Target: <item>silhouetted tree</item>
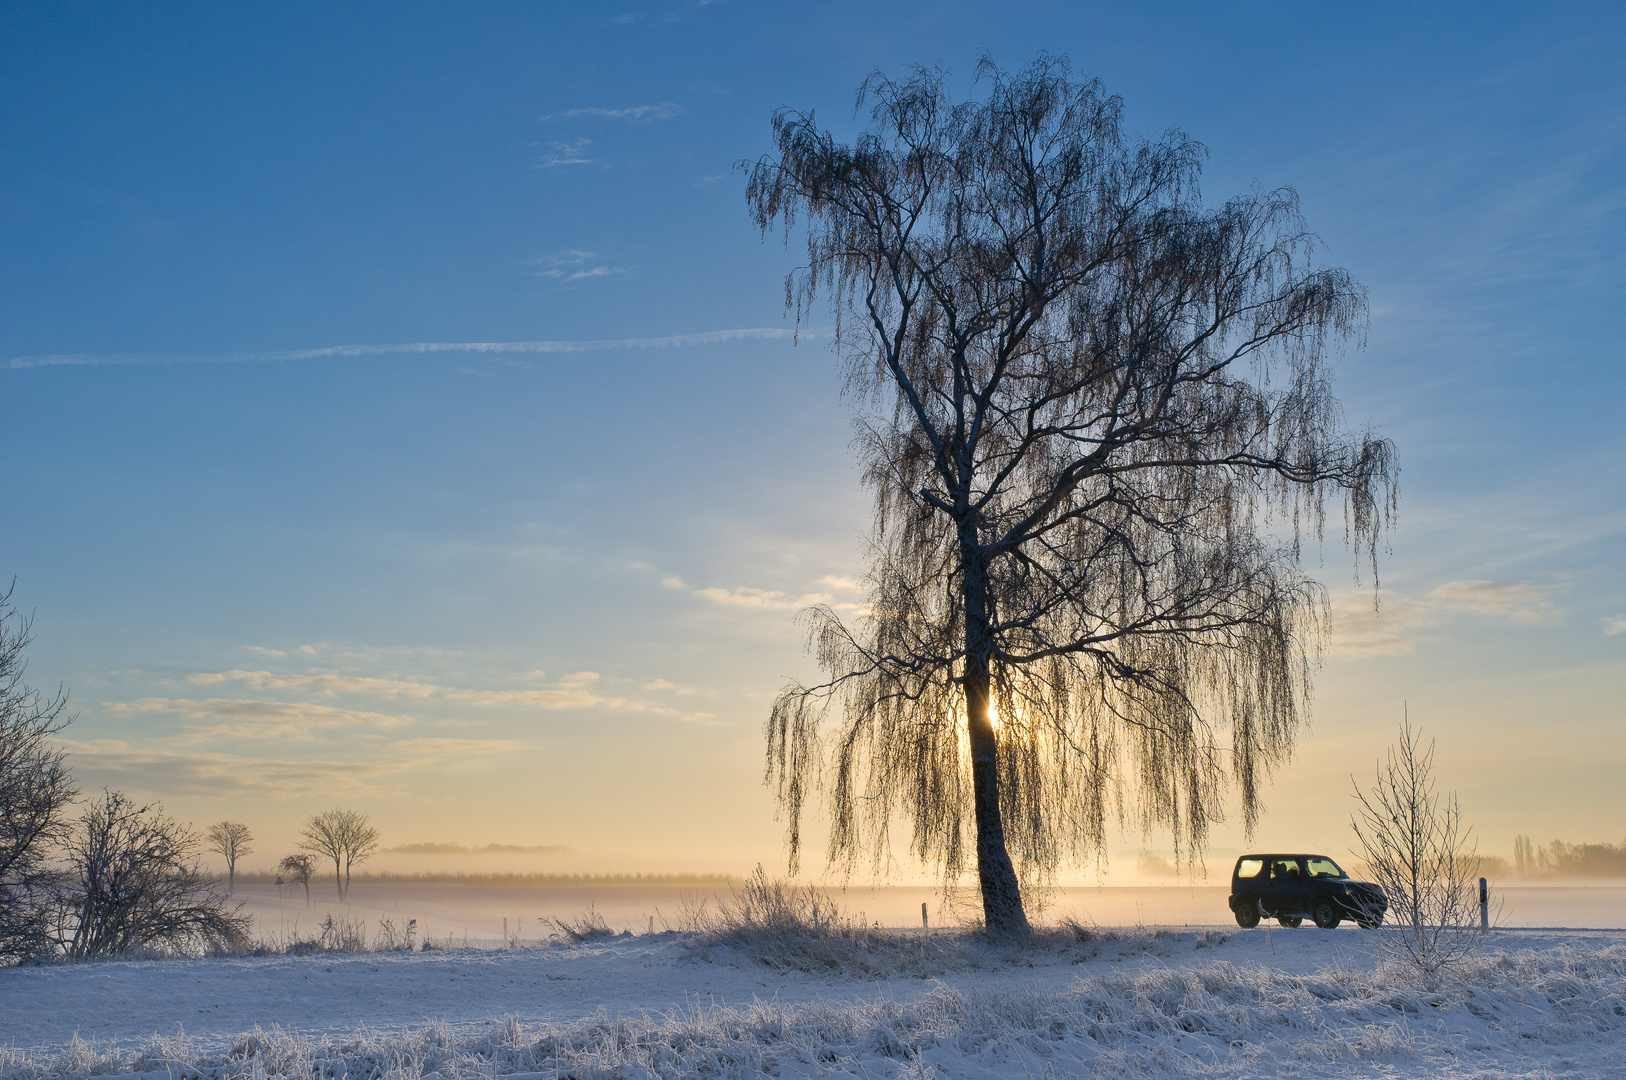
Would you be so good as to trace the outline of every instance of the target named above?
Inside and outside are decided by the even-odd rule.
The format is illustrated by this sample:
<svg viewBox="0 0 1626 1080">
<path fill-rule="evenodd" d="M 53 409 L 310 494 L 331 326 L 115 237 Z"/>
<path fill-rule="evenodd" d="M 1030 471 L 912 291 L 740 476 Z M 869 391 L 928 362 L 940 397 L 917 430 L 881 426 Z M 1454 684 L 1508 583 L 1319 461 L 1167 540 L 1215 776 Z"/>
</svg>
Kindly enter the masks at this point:
<svg viewBox="0 0 1626 1080">
<path fill-rule="evenodd" d="M 308 854 L 296 854 L 283 857 L 276 870 L 291 883 L 303 885 L 308 907 L 310 906 L 310 883 L 315 871 L 314 858 Z"/>
<path fill-rule="evenodd" d="M 239 910 L 229 910 L 215 880 L 205 873 L 198 861 L 199 841 L 188 827 L 166 816 L 159 805 L 137 806 L 120 792 L 106 792 L 85 811 L 67 849 L 74 879 L 62 895 L 60 942 L 70 960 L 126 955 L 156 945 L 180 951 L 239 951 L 247 941 L 250 919 Z"/>
<path fill-rule="evenodd" d="M 1289 753 L 1304 714 L 1326 610 L 1323 590 L 1298 567 L 1300 521 L 1319 538 L 1326 499 L 1341 498 L 1357 554 L 1373 554 L 1393 502 L 1395 465 L 1389 441 L 1344 431 L 1325 360 L 1329 345 L 1361 328 L 1365 295 L 1343 270 L 1316 268 L 1294 192 L 1254 190 L 1209 210 L 1196 194 L 1203 148 L 1176 131 L 1149 142 L 1124 137 L 1119 99 L 1071 76 L 1066 60 L 1044 57 L 1013 74 L 981 63 L 984 100 L 951 101 L 941 70 L 919 70 L 901 83 L 876 73 L 859 90 L 873 124 L 845 146 L 807 114 L 782 109 L 772 121 L 778 151 L 750 166 L 749 209 L 761 229 L 807 223 L 807 265 L 785 282 L 799 324 L 821 289 L 829 296 L 849 391 L 865 407 L 856 442 L 875 501 L 866 616 L 850 627 L 826 606 L 809 610 L 810 644 L 829 680 L 783 689 L 767 723 L 768 775 L 788 816 L 793 869 L 808 790 L 828 779 L 831 862 L 851 868 L 865 850 L 881 865 L 894 812 L 910 818 L 912 852 L 953 878 L 974 855 L 989 932 L 1026 929 L 1018 872 L 1049 875 L 1063 858 L 1102 852 L 1107 808 L 1174 829 L 1177 852 L 1200 849 L 1232 774 L 1251 827 L 1262 781 Z M 824 724 L 833 703 L 840 718 L 826 759 Z"/>
<path fill-rule="evenodd" d="M 219 853 L 225 858 L 228 869 L 228 893 L 234 891 L 235 862 L 242 855 L 252 853 L 253 849 L 248 846 L 253 837 L 248 827 L 242 823 L 230 821 L 222 821 L 209 826 L 205 836 L 210 850 Z"/>
<path fill-rule="evenodd" d="M 336 885 L 341 900 L 348 895 L 351 865 L 365 861 L 376 851 L 379 835 L 366 814 L 354 810 L 337 808 L 311 816 L 301 831 L 303 842 L 300 847 L 331 859 L 335 865 Z"/>
<path fill-rule="evenodd" d="M 46 697 L 25 682 L 26 650 L 30 640 L 30 621 L 16 615 L 9 590 L 0 596 L 0 963 L 27 959 L 47 947 L 51 891 L 54 875 L 47 858 L 53 846 L 66 839 L 71 827 L 66 812 L 77 793 L 66 763 L 66 752 L 51 740 L 70 720 L 65 692 Z"/>
</svg>

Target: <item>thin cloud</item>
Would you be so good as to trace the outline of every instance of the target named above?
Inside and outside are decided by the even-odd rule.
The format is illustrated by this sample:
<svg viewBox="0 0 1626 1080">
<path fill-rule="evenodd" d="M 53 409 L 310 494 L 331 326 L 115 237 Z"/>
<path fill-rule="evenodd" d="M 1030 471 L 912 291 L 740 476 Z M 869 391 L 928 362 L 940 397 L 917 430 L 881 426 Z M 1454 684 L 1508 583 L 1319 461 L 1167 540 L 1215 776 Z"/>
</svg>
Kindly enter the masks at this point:
<svg viewBox="0 0 1626 1080">
<path fill-rule="evenodd" d="M 753 340 L 780 340 L 797 338 L 799 332 L 784 328 L 742 328 L 644 338 L 486 342 L 422 342 L 416 343 L 341 345 L 313 349 L 245 352 L 121 354 L 45 354 L 16 357 L 0 362 L 0 367 L 16 370 L 41 367 L 197 363 L 257 363 L 399 355 L 422 355 L 446 353 L 483 354 L 544 354 L 678 348 Z M 820 331 L 801 331 L 799 336 L 816 339 L 823 336 Z M 308 656 L 317 651 L 308 645 L 298 650 Z"/>
<path fill-rule="evenodd" d="M 482 707 L 515 706 L 544 710 L 587 709 L 659 715 L 687 722 L 711 720 L 712 714 L 686 711 L 627 697 L 600 693 L 593 688 L 601 677 L 593 671 L 578 671 L 560 678 L 555 687 L 543 689 L 479 689 L 451 687 L 415 681 L 318 673 L 310 674 L 235 670 L 192 674 L 185 678 L 194 685 L 212 686 L 230 682 L 243 684 L 258 690 L 279 690 L 321 694 L 328 697 L 344 694 L 389 699 L 438 700 Z M 308 729 L 339 726 L 346 716 L 381 727 L 384 714 L 348 711 L 321 705 L 155 698 L 135 702 L 106 704 L 110 711 L 124 713 L 167 711 L 191 719 L 223 719 L 269 723 L 273 711 L 281 709 L 291 735 L 300 729 L 294 726 L 294 717 L 304 716 Z M 229 734 L 222 726 L 199 731 Z"/>
<path fill-rule="evenodd" d="M 1618 616 L 1614 617 L 1607 617 L 1603 620 L 1604 624 L 1604 636 L 1614 636 L 1619 634 L 1626 633 L 1626 616 Z"/>
<path fill-rule="evenodd" d="M 543 120 L 576 119 L 580 118 L 618 120 L 644 124 L 660 120 L 671 119 L 683 114 L 683 108 L 672 101 L 653 105 L 642 105 L 616 109 L 599 107 L 583 107 L 545 116 Z"/>
<path fill-rule="evenodd" d="M 238 682 L 259 689 L 315 691 L 329 696 L 340 693 L 365 694 L 386 698 L 407 697 L 421 700 L 442 692 L 444 688 L 431 684 L 379 678 L 343 676 L 332 674 L 276 674 L 266 671 L 231 670 L 217 673 L 198 673 L 187 676 L 187 682 L 197 685 L 214 685 L 226 682 Z"/>
<path fill-rule="evenodd" d="M 254 700 L 143 698 L 135 701 L 103 703 L 109 712 L 120 715 L 161 713 L 185 719 L 216 722 L 188 730 L 182 738 L 194 742 L 220 737 L 245 738 L 314 739 L 318 731 L 358 727 L 389 729 L 413 724 L 413 719 L 369 711 L 349 710 L 306 703 L 271 702 Z"/>
<path fill-rule="evenodd" d="M 565 142 L 551 142 L 546 144 L 550 149 L 543 156 L 536 168 L 542 169 L 580 165 L 601 164 L 601 161 L 588 155 L 588 148 L 593 140 L 584 138 Z"/>
<path fill-rule="evenodd" d="M 711 587 L 694 590 L 695 595 L 718 606 L 765 610 L 797 610 L 822 604 L 839 611 L 860 611 L 865 605 L 847 602 L 837 602 L 835 596 L 828 592 L 810 592 L 793 597 L 783 591 L 741 587 L 732 588 Z"/>
<path fill-rule="evenodd" d="M 373 797 L 410 794 L 411 786 L 386 782 L 409 771 L 440 763 L 435 754 L 375 761 L 308 761 L 217 753 L 139 748 L 118 740 L 65 741 L 77 773 L 94 785 L 153 792 L 164 795 L 251 796 L 280 800 L 317 795 L 336 798 Z"/>
<path fill-rule="evenodd" d="M 598 278 L 623 276 L 631 272 L 630 268 L 610 265 L 599 261 L 592 251 L 570 250 L 553 255 L 544 256 L 527 261 L 525 265 L 541 267 L 531 272 L 535 276 L 542 277 L 563 284 Z"/>
<path fill-rule="evenodd" d="M 1368 656 L 1403 654 L 1412 651 L 1416 632 L 1439 623 L 1453 614 L 1468 612 L 1498 622 L 1529 625 L 1548 621 L 1557 613 L 1545 589 L 1529 584 L 1476 580 L 1445 583 L 1420 597 L 1391 596 L 1383 600 L 1380 610 L 1373 610 L 1369 594 L 1347 594 L 1337 597 L 1332 604 L 1333 632 L 1331 651 L 1339 655 Z"/>
</svg>

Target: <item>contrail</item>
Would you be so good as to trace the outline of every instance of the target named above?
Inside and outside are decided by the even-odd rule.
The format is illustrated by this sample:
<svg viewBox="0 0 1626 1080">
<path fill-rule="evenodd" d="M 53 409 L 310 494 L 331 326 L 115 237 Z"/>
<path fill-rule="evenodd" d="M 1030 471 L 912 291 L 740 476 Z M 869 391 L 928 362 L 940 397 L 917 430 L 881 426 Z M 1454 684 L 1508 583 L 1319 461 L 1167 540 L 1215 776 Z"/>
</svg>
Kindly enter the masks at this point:
<svg viewBox="0 0 1626 1080">
<path fill-rule="evenodd" d="M 618 350 L 675 348 L 756 339 L 782 339 L 798 337 L 797 331 L 784 328 L 745 328 L 643 338 L 499 342 L 437 342 L 343 345 L 309 349 L 247 352 L 152 353 L 144 354 L 53 354 L 16 357 L 0 362 L 0 366 L 16 369 L 58 366 L 87 366 L 142 364 L 283 362 L 314 359 L 393 355 L 447 353 L 509 354 L 575 353 Z M 798 336 L 816 338 L 822 336 L 816 331 L 803 330 Z"/>
</svg>

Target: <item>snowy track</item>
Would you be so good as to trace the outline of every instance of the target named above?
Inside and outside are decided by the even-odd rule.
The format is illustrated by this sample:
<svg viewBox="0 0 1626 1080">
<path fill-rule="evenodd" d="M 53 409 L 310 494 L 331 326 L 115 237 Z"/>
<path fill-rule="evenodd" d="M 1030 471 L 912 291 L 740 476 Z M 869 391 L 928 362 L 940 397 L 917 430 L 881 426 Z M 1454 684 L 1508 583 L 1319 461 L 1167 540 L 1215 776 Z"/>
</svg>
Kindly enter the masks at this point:
<svg viewBox="0 0 1626 1080">
<path fill-rule="evenodd" d="M 214 1076 L 557 1075 L 628 1077 L 655 1075 L 1067 1076 L 1142 1072 L 1234 1076 L 1622 1076 L 1626 1067 L 1626 933 L 1498 932 L 1453 983 L 1429 992 L 1372 959 L 1372 934 L 1261 929 L 1250 933 L 1132 933 L 1086 946 L 1022 954 L 970 949 L 932 977 L 869 979 L 777 972 L 719 949 L 698 959 L 672 934 L 535 950 L 104 964 L 0 971 L 0 1077 L 65 1077 L 117 1071 Z"/>
</svg>

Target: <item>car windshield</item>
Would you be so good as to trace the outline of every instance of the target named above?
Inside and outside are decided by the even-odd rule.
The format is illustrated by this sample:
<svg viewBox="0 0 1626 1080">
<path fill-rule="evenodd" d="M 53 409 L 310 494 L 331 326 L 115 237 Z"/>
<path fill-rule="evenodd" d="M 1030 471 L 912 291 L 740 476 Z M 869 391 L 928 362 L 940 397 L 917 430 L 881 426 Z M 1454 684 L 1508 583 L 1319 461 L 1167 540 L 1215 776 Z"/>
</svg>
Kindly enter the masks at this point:
<svg viewBox="0 0 1626 1080">
<path fill-rule="evenodd" d="M 1331 859 L 1324 857 L 1311 857 L 1306 860 L 1309 875 L 1312 879 L 1317 878 L 1336 878 L 1341 879 L 1347 876 Z"/>
</svg>

